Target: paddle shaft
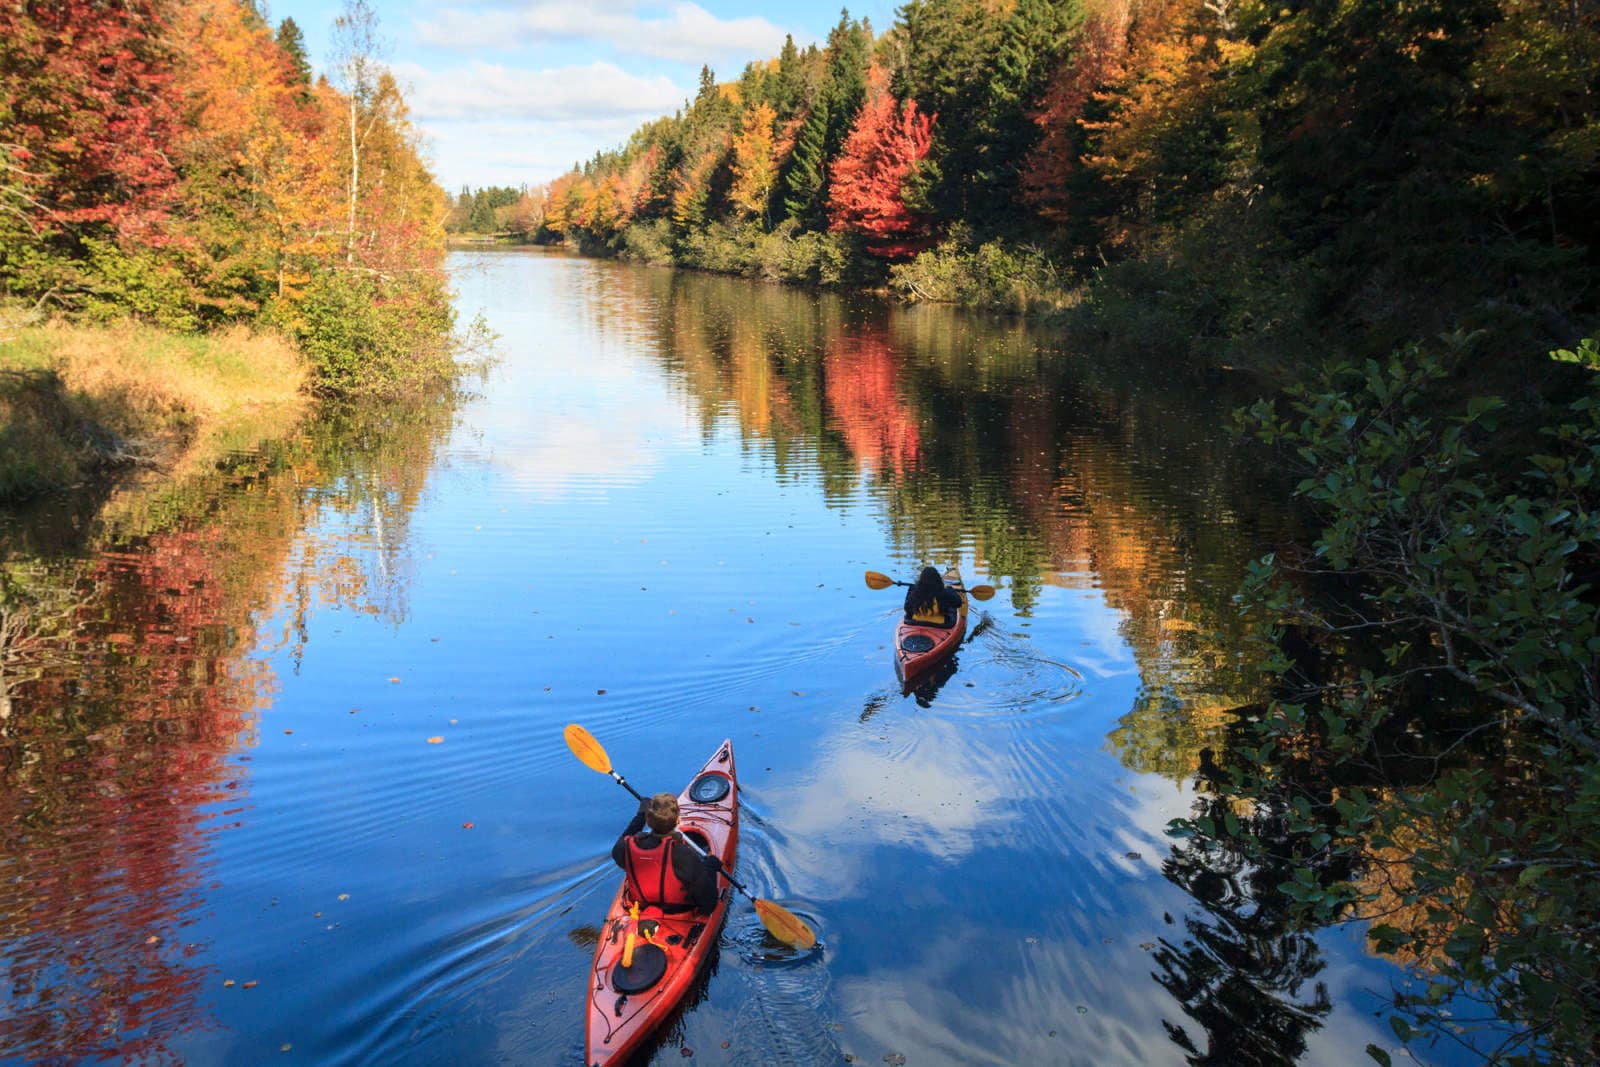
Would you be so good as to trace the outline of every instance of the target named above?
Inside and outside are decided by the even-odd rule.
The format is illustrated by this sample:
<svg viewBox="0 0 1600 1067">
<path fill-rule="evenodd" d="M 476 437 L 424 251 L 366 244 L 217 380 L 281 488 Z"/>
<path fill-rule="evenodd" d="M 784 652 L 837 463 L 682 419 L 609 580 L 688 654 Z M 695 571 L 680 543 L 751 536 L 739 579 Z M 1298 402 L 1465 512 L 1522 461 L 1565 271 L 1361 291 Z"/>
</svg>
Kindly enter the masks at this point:
<svg viewBox="0 0 1600 1067">
<path fill-rule="evenodd" d="M 607 773 L 618 783 L 643 804 L 647 799 L 631 786 L 626 779 L 613 769 Z M 749 892 L 744 885 L 735 879 L 724 869 L 719 866 L 718 874 L 725 879 L 737 890 L 753 901 L 756 899 Z M 680 839 L 687 844 L 702 858 L 708 854 L 703 850 L 690 838 L 686 835 L 680 834 Z"/>
</svg>

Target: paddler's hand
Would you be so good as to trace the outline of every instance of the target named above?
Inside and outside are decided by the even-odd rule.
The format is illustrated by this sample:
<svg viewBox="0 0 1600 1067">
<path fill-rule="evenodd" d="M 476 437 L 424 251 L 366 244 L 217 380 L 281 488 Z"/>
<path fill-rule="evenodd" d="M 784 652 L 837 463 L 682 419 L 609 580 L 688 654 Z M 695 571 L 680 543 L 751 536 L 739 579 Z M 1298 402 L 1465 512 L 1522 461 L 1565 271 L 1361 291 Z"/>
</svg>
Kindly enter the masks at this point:
<svg viewBox="0 0 1600 1067">
<path fill-rule="evenodd" d="M 646 797 L 641 797 L 639 801 L 637 812 L 640 815 L 646 815 L 650 804 L 650 798 Z"/>
<path fill-rule="evenodd" d="M 704 857 L 703 863 L 707 871 L 713 878 L 723 870 L 723 864 L 719 857 L 713 854 L 709 854 Z"/>
</svg>

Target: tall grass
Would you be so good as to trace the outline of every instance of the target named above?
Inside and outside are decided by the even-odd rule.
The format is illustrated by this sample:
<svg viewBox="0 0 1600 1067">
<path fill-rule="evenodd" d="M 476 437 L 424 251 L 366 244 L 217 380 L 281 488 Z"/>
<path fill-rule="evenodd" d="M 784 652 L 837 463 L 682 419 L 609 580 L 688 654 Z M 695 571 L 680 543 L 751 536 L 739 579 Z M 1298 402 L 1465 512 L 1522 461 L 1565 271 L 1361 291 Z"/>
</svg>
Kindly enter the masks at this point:
<svg viewBox="0 0 1600 1067">
<path fill-rule="evenodd" d="M 0 336 L 0 501 L 13 501 L 76 483 L 99 469 L 127 464 L 172 465 L 193 461 L 212 447 L 222 447 L 237 426 L 287 429 L 302 415 L 308 364 L 289 341 L 278 335 L 235 328 L 209 335 L 179 335 L 130 322 L 102 326 L 52 323 L 14 328 Z"/>
</svg>

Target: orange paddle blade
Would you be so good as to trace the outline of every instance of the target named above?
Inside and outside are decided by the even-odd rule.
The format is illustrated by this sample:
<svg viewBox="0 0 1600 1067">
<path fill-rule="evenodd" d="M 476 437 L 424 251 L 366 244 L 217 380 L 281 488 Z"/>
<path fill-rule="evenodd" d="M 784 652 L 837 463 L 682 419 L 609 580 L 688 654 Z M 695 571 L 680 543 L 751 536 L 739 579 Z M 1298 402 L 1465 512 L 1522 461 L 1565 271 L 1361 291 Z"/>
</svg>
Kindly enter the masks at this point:
<svg viewBox="0 0 1600 1067">
<path fill-rule="evenodd" d="M 883 589 L 888 587 L 894 583 L 892 579 L 882 573 L 870 570 L 865 571 L 865 580 L 867 585 L 874 589 Z"/>
<path fill-rule="evenodd" d="M 756 912 L 766 928 L 776 939 L 799 949 L 808 950 L 816 945 L 816 936 L 809 926 L 791 912 L 770 901 L 758 898 L 753 901 Z"/>
<path fill-rule="evenodd" d="M 612 771 L 609 757 L 605 750 L 595 738 L 584 728 L 577 724 L 568 724 L 563 732 L 567 744 L 577 758 L 587 766 L 600 773 L 608 774 Z"/>
<path fill-rule="evenodd" d="M 993 586 L 987 585 L 979 585 L 966 590 L 969 596 L 980 601 L 986 601 L 992 598 L 995 594 L 995 590 Z"/>
</svg>

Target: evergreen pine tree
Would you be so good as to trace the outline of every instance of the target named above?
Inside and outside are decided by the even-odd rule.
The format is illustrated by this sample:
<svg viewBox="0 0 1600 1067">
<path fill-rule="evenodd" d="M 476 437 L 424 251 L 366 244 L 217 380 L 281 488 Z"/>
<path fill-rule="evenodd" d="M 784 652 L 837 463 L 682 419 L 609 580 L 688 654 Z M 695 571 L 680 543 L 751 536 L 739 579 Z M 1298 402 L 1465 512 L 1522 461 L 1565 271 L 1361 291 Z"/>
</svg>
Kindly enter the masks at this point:
<svg viewBox="0 0 1600 1067">
<path fill-rule="evenodd" d="M 294 80 L 304 87 L 302 96 L 308 96 L 312 78 L 312 73 L 302 31 L 291 17 L 285 17 L 279 25 L 276 35 L 276 42 L 289 58 Z"/>
<path fill-rule="evenodd" d="M 784 207 L 787 215 L 808 226 L 820 220 L 826 171 L 825 141 L 830 119 L 826 94 L 820 94 L 800 131 L 784 177 Z"/>
</svg>

